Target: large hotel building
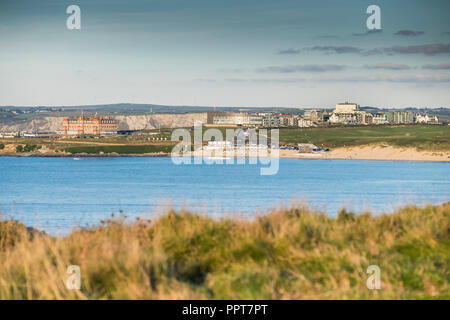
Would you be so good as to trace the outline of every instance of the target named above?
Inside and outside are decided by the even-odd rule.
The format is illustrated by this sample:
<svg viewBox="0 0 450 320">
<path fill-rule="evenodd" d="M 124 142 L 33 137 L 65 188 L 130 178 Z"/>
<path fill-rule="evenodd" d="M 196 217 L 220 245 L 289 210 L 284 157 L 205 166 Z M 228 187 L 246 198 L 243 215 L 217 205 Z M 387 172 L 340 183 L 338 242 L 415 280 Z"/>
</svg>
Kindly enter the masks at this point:
<svg viewBox="0 0 450 320">
<path fill-rule="evenodd" d="M 63 121 L 61 134 L 66 135 L 81 135 L 85 134 L 100 135 L 108 135 L 117 134 L 117 121 L 113 118 L 108 116 L 104 117 L 86 117 L 82 116 L 77 118 L 65 118 Z"/>
</svg>

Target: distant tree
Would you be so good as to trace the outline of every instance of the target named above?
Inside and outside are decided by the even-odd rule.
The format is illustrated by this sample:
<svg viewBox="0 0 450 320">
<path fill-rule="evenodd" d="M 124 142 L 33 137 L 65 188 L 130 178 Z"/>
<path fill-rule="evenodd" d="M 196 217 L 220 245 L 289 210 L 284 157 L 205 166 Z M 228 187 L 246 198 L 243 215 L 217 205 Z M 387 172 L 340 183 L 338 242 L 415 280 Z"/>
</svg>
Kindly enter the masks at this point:
<svg viewBox="0 0 450 320">
<path fill-rule="evenodd" d="M 33 146 L 28 144 L 26 144 L 23 149 L 24 152 L 29 152 L 33 151 Z"/>
<path fill-rule="evenodd" d="M 0 145 L 0 150 L 4 149 L 5 147 L 5 146 L 2 142 Z"/>
<path fill-rule="evenodd" d="M 19 152 L 23 152 L 23 146 L 22 145 L 18 145 L 16 148 L 16 152 L 21 153 Z"/>
</svg>

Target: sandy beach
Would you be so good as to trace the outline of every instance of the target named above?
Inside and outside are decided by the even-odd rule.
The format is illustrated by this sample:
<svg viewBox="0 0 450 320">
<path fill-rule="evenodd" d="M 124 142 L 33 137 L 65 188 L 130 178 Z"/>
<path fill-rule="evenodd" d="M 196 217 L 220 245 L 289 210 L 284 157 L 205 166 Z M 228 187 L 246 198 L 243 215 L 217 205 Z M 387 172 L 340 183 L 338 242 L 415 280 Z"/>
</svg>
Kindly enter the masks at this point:
<svg viewBox="0 0 450 320">
<path fill-rule="evenodd" d="M 310 159 L 332 159 L 355 160 L 374 160 L 397 161 L 425 161 L 446 162 L 450 162 L 450 151 L 442 151 L 418 150 L 412 147 L 398 147 L 383 145 L 366 145 L 362 146 L 346 147 L 333 149 L 328 152 L 299 153 L 299 151 L 293 150 L 278 150 L 278 154 L 280 158 Z M 220 156 L 227 157 L 226 153 L 218 154 L 211 150 L 203 155 L 208 154 L 214 157 Z M 273 152 L 268 155 L 271 156 L 276 156 L 277 152 Z M 248 151 L 245 155 L 248 156 Z M 201 154 L 195 154 L 198 156 Z"/>
<path fill-rule="evenodd" d="M 289 158 L 325 159 L 335 159 L 358 160 L 375 160 L 408 161 L 450 161 L 450 151 L 423 151 L 408 147 L 399 147 L 376 145 L 367 145 L 365 146 L 361 146 L 338 148 L 332 150 L 328 152 L 312 153 L 305 153 L 301 154 L 293 150 L 280 150 L 280 157 Z"/>
<path fill-rule="evenodd" d="M 328 152 L 300 153 L 294 150 L 279 150 L 279 155 L 281 158 L 314 159 L 333 159 L 356 160 L 375 160 L 398 161 L 427 161 L 450 162 L 450 151 L 424 151 L 409 147 L 398 147 L 379 145 L 366 145 L 353 147 L 337 148 Z M 27 156 L 50 157 L 95 157 L 102 156 L 106 157 L 117 156 L 129 156 L 152 157 L 171 156 L 171 154 L 165 153 L 122 154 L 113 153 L 103 154 L 82 154 L 56 153 L 44 146 L 44 147 L 36 152 L 30 153 L 15 153 L 15 145 L 10 144 L 0 151 L 0 156 Z M 210 151 L 211 156 L 219 156 L 213 153 Z M 191 154 L 199 156 L 195 152 Z M 223 157 L 227 156 L 224 152 Z M 276 155 L 272 152 L 272 156 Z"/>
</svg>

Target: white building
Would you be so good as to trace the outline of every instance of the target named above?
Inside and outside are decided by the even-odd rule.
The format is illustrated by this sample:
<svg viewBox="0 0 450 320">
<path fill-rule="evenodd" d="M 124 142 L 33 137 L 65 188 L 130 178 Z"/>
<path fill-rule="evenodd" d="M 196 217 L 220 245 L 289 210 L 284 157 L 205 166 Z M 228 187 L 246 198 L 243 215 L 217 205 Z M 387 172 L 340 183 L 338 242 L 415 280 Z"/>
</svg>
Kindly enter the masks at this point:
<svg viewBox="0 0 450 320">
<path fill-rule="evenodd" d="M 358 121 L 356 113 L 342 113 L 332 112 L 334 113 L 330 116 L 329 121 L 332 124 L 357 124 L 357 120 Z"/>
<path fill-rule="evenodd" d="M 19 132 L 0 132 L 0 138 L 12 138 L 19 137 Z"/>
<path fill-rule="evenodd" d="M 276 115 L 269 114 L 265 116 L 264 115 L 262 125 L 265 127 L 280 127 L 281 125 L 280 117 Z"/>
<path fill-rule="evenodd" d="M 340 103 L 336 105 L 336 109 L 332 113 L 328 121 L 332 124 L 357 125 L 355 124 L 368 124 L 372 123 L 372 115 L 360 110 L 359 105 L 354 103 L 344 102 L 346 103 Z"/>
<path fill-rule="evenodd" d="M 224 141 L 220 140 L 218 141 L 209 141 L 207 146 L 204 147 L 205 150 L 217 150 L 230 149 L 234 147 L 232 142 L 230 141 Z"/>
<path fill-rule="evenodd" d="M 373 115 L 373 124 L 386 124 L 388 123 L 386 115 L 383 113 L 377 113 Z"/>
<path fill-rule="evenodd" d="M 438 117 L 436 116 L 430 116 L 427 114 L 423 115 L 419 114 L 417 114 L 415 120 L 416 123 L 435 123 L 435 124 L 439 123 Z"/>
<path fill-rule="evenodd" d="M 313 126 L 313 122 L 310 120 L 303 119 L 299 119 L 298 122 L 298 127 L 304 128 Z"/>
</svg>

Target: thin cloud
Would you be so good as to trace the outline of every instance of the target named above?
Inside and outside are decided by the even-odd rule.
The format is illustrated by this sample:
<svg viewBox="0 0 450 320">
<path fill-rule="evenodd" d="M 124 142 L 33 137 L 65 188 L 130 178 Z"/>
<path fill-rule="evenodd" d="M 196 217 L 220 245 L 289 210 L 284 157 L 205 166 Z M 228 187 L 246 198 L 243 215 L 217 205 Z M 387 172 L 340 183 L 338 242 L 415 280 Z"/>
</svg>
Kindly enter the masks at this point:
<svg viewBox="0 0 450 320">
<path fill-rule="evenodd" d="M 342 71 L 347 67 L 343 65 L 324 64 L 322 65 L 309 64 L 311 65 L 299 65 L 277 66 L 271 66 L 257 69 L 256 72 L 267 73 L 284 73 L 305 72 L 319 72 Z"/>
<path fill-rule="evenodd" d="M 222 73 L 243 73 L 247 71 L 246 69 L 242 68 L 221 68 L 216 70 L 219 72 Z"/>
<path fill-rule="evenodd" d="M 351 46 L 315 46 L 313 47 L 306 48 L 303 50 L 310 51 L 315 51 L 322 52 L 328 54 L 334 53 L 339 54 L 356 53 L 360 53 L 364 50 Z"/>
<path fill-rule="evenodd" d="M 399 30 L 393 35 L 404 36 L 417 36 L 422 35 L 426 32 L 422 31 L 404 30 Z"/>
<path fill-rule="evenodd" d="M 365 65 L 364 67 L 365 69 L 374 70 L 382 69 L 389 70 L 406 70 L 411 69 L 410 66 L 404 64 L 384 63 L 378 63 L 374 65 Z"/>
<path fill-rule="evenodd" d="M 432 64 L 424 65 L 422 67 L 423 69 L 438 70 L 450 70 L 450 63 L 441 63 L 443 64 L 430 65 Z"/>
<path fill-rule="evenodd" d="M 278 51 L 278 54 L 283 55 L 287 55 L 298 54 L 302 51 L 299 49 L 290 48 L 288 49 Z"/>
<path fill-rule="evenodd" d="M 371 75 L 359 76 L 337 77 L 331 77 L 316 79 L 317 81 L 324 82 L 383 82 L 406 83 L 445 83 L 450 82 L 450 75 L 418 74 L 414 75 Z"/>
<path fill-rule="evenodd" d="M 194 81 L 204 83 L 216 83 L 217 81 L 216 79 L 206 78 L 197 78 L 199 79 L 195 79 Z"/>
<path fill-rule="evenodd" d="M 353 36 L 366 36 L 375 34 L 379 34 L 382 33 L 383 30 L 381 29 L 372 29 L 374 30 L 369 30 L 363 33 L 353 33 Z"/>
<path fill-rule="evenodd" d="M 377 54 L 385 54 L 389 55 L 396 54 L 418 54 L 429 55 L 450 54 L 450 44 L 445 44 L 439 43 L 437 44 L 416 45 L 410 46 L 400 46 L 390 47 L 375 49 L 370 50 L 364 53 L 368 55 Z"/>
<path fill-rule="evenodd" d="M 322 36 L 317 36 L 317 38 L 322 39 L 340 39 L 340 37 L 335 35 L 320 35 Z"/>
<path fill-rule="evenodd" d="M 243 78 L 228 78 L 223 80 L 226 82 L 235 83 L 295 83 L 304 82 L 308 79 L 300 78 L 248 78 L 250 79 Z"/>
<path fill-rule="evenodd" d="M 293 83 L 291 84 L 307 82 L 309 83 L 320 82 L 328 82 L 333 83 L 348 82 L 346 83 L 367 82 L 407 83 L 425 84 L 440 83 L 450 83 L 450 75 L 438 74 L 414 74 L 410 75 L 400 74 L 373 75 L 369 74 L 367 75 L 341 76 L 331 76 L 311 78 L 236 78 L 229 78 L 223 79 L 224 82 L 235 83 L 263 83 L 286 84 Z"/>
<path fill-rule="evenodd" d="M 358 54 L 366 56 L 367 55 L 383 55 L 406 54 L 419 54 L 432 56 L 435 55 L 446 54 L 450 54 L 450 44 L 437 43 L 437 44 L 414 45 L 412 46 L 396 46 L 392 47 L 376 48 L 369 50 L 363 50 L 363 49 L 351 46 L 317 46 L 304 48 L 304 51 L 308 51 L 321 52 L 327 54 Z"/>
</svg>

